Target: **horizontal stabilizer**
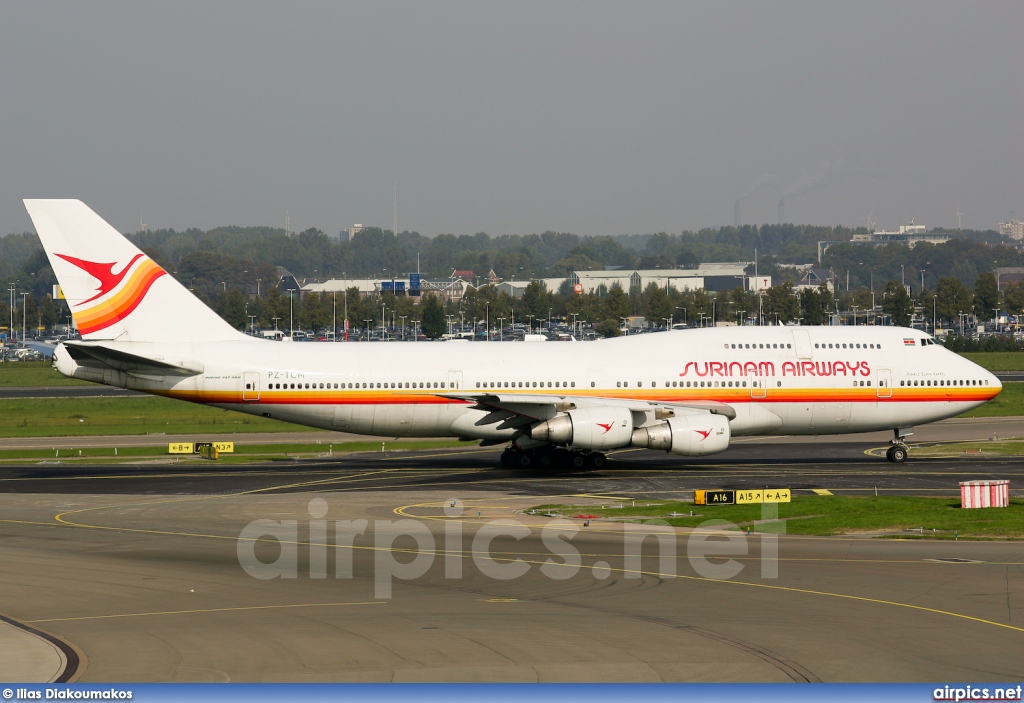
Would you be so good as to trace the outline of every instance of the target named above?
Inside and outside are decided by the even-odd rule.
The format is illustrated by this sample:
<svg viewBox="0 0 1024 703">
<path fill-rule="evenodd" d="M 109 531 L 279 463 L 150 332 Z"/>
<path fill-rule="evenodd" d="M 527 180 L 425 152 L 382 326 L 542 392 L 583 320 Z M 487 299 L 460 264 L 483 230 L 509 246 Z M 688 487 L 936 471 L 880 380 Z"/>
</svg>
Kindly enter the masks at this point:
<svg viewBox="0 0 1024 703">
<path fill-rule="evenodd" d="M 74 360 L 79 363 L 88 366 L 102 365 L 120 371 L 137 375 L 190 377 L 203 373 L 203 368 L 197 364 L 177 364 L 145 357 L 98 345 L 72 342 L 65 342 L 63 345 Z"/>
</svg>

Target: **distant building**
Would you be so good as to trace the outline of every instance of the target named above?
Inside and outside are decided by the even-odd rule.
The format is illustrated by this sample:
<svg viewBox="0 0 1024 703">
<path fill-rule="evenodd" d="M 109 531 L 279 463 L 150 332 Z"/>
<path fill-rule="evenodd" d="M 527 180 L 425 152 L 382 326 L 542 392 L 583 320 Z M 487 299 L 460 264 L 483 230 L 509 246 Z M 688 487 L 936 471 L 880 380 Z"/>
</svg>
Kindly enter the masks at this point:
<svg viewBox="0 0 1024 703">
<path fill-rule="evenodd" d="M 998 223 L 998 234 L 1017 240 L 1024 240 L 1024 223 L 1016 218 L 1013 218 L 1007 222 L 1002 222 Z"/>
<path fill-rule="evenodd" d="M 807 270 L 795 287 L 796 290 L 818 289 L 824 284 L 830 292 L 834 292 L 835 287 L 834 282 L 835 277 L 832 268 L 813 268 Z"/>
<path fill-rule="evenodd" d="M 351 242 L 355 235 L 362 231 L 365 227 L 361 224 L 354 224 L 351 228 L 344 229 L 339 232 L 339 242 Z"/>
<path fill-rule="evenodd" d="M 998 289 L 1002 290 L 1007 286 L 1024 282 L 1024 267 L 998 267 L 994 270 L 996 277 Z"/>
<path fill-rule="evenodd" d="M 746 274 L 746 270 L 754 262 L 714 262 L 702 264 L 695 269 L 657 269 L 639 270 L 625 269 L 598 271 L 574 271 L 566 279 L 571 286 L 582 285 L 582 293 L 595 293 L 601 289 L 610 290 L 616 283 L 627 292 L 634 287 L 644 289 L 652 283 L 661 288 L 688 291 L 698 290 L 719 291 L 731 290 L 738 287 L 753 291 L 771 286 L 771 276 L 762 276 L 755 280 Z M 558 290 L 558 285 L 553 288 L 549 283 L 548 290 Z"/>
<path fill-rule="evenodd" d="M 461 279 L 419 280 L 419 289 L 413 290 L 413 276 L 409 276 L 383 279 L 373 278 L 357 278 L 331 279 L 321 282 L 308 283 L 301 288 L 302 295 L 313 293 L 327 294 L 340 293 L 353 288 L 357 289 L 361 298 L 389 293 L 401 296 L 410 294 L 415 301 L 419 302 L 418 294 L 434 293 L 443 301 L 459 301 L 464 297 L 467 290 L 472 287 L 470 283 Z"/>
<path fill-rule="evenodd" d="M 911 225 L 900 225 L 896 231 L 875 231 L 868 233 L 857 233 L 852 236 L 851 243 L 866 243 L 876 245 L 882 245 L 895 242 L 905 244 L 912 247 L 921 242 L 927 242 L 935 244 L 941 244 L 952 238 L 952 234 L 938 233 L 928 233 L 925 225 L 915 225 L 912 220 Z"/>
</svg>

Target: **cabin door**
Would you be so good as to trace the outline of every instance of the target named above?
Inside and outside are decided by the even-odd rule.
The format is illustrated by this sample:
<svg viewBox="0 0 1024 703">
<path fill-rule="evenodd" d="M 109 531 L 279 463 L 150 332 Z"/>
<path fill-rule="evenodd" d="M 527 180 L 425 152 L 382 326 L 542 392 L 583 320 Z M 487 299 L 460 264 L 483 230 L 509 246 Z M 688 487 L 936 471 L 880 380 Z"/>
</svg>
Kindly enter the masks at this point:
<svg viewBox="0 0 1024 703">
<path fill-rule="evenodd" d="M 876 378 L 877 382 L 876 393 L 877 397 L 882 398 L 890 398 L 892 395 L 892 374 L 890 369 L 881 368 L 877 370 Z"/>
<path fill-rule="evenodd" d="M 260 395 L 259 384 L 261 375 L 257 372 L 245 372 L 243 375 L 243 392 L 242 397 L 243 401 L 258 401 Z"/>
</svg>

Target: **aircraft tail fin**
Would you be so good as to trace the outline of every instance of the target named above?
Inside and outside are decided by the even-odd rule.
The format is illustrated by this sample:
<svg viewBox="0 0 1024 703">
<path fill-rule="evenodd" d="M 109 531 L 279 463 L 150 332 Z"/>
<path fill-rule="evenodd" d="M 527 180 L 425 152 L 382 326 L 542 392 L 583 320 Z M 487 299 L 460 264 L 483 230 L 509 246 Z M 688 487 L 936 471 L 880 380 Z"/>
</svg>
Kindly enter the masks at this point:
<svg viewBox="0 0 1024 703">
<path fill-rule="evenodd" d="M 243 336 L 80 200 L 25 200 L 24 202 L 83 339 L 158 342 L 200 342 L 238 339 Z"/>
</svg>

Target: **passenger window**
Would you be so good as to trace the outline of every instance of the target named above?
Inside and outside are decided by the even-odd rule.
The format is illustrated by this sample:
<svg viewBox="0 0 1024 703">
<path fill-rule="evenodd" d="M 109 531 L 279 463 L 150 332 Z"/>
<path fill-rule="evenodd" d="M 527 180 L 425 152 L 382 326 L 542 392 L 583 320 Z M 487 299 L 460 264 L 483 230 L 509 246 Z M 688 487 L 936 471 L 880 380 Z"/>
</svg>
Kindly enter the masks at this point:
<svg viewBox="0 0 1024 703">
<path fill-rule="evenodd" d="M 621 387 L 621 382 L 616 382 L 616 387 Z"/>
<path fill-rule="evenodd" d="M 575 388 L 575 382 L 571 382 L 571 387 L 574 388 Z"/>
<path fill-rule="evenodd" d="M 867 383 L 867 384 L 870 388 L 871 385 L 871 383 L 870 379 Z"/>
<path fill-rule="evenodd" d="M 593 382 L 592 380 L 591 385 L 592 388 L 596 387 L 596 382 Z"/>
</svg>

